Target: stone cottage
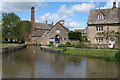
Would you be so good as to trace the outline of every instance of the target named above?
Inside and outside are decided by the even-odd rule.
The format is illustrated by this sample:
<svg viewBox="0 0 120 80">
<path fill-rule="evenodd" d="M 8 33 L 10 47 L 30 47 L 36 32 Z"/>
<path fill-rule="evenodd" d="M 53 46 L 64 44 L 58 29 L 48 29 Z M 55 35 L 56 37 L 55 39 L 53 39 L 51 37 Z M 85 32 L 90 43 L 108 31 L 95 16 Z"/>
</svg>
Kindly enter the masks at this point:
<svg viewBox="0 0 120 80">
<path fill-rule="evenodd" d="M 31 42 L 31 44 L 44 45 L 49 45 L 51 42 L 54 43 L 55 46 L 58 46 L 60 44 L 65 44 L 68 40 L 68 35 L 69 29 L 64 26 L 65 22 L 64 20 L 61 20 L 54 25 L 53 26 L 53 22 L 52 24 L 48 24 L 46 20 L 46 23 L 36 23 L 35 20 L 34 14 L 35 10 L 34 12 L 34 7 L 32 7 L 31 10 L 31 16 L 32 28 L 32 32 L 29 38 L 29 42 Z"/>
<path fill-rule="evenodd" d="M 116 6 L 116 2 L 113 2 L 113 7 L 109 9 L 104 9 L 90 10 L 89 18 L 88 19 L 87 34 L 88 39 L 91 43 L 92 44 L 97 44 L 106 45 L 108 47 L 113 48 L 113 45 L 117 39 L 115 38 L 117 37 L 109 37 L 109 39 L 105 38 L 106 37 L 104 36 L 108 34 L 105 34 L 100 35 L 100 33 L 105 32 L 103 33 L 107 32 L 105 33 L 110 32 L 115 32 L 113 33 L 118 32 L 120 32 L 120 8 L 117 8 Z"/>
</svg>

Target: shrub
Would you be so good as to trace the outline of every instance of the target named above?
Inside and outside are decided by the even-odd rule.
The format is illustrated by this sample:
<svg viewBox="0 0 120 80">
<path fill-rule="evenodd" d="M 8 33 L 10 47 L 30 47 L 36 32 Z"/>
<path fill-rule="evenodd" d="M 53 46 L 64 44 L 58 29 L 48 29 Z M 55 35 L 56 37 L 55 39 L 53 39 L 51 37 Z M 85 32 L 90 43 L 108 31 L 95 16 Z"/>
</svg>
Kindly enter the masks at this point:
<svg viewBox="0 0 120 80">
<path fill-rule="evenodd" d="M 55 46 L 54 45 L 54 42 L 51 41 L 49 45 L 51 47 Z"/>
<path fill-rule="evenodd" d="M 74 44 L 72 44 L 69 42 L 67 42 L 66 45 L 66 47 L 74 47 Z"/>
<path fill-rule="evenodd" d="M 81 43 L 77 45 L 76 44 L 75 48 L 87 48 L 87 46 L 82 43 Z"/>
<path fill-rule="evenodd" d="M 119 62 L 120 60 L 120 51 L 118 51 L 115 55 L 116 58 Z"/>
<path fill-rule="evenodd" d="M 66 47 L 66 45 L 64 44 L 59 44 L 58 47 Z"/>
<path fill-rule="evenodd" d="M 71 43 L 70 42 L 66 42 L 66 45 L 71 45 Z"/>
</svg>

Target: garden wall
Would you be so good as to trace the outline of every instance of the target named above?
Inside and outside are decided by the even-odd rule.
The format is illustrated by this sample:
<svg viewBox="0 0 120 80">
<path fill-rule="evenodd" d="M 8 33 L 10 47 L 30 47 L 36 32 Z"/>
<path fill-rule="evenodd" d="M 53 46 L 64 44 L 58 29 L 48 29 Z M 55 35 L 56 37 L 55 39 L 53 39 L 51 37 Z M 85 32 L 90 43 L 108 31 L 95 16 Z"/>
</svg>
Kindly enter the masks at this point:
<svg viewBox="0 0 120 80">
<path fill-rule="evenodd" d="M 2 52 L 1 50 L 2 54 L 5 53 L 16 51 L 27 47 L 27 45 L 22 45 L 18 46 L 14 46 L 6 47 L 2 47 Z"/>
</svg>

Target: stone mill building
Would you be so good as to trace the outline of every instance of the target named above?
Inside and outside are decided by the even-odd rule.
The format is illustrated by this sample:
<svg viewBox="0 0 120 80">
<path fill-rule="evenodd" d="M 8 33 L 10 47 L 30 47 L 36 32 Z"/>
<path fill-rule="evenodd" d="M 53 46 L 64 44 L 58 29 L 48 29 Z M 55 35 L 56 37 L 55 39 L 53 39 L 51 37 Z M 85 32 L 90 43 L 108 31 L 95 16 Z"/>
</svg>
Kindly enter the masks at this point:
<svg viewBox="0 0 120 80">
<path fill-rule="evenodd" d="M 29 44 L 46 45 L 49 45 L 52 41 L 56 47 L 57 45 L 61 44 L 65 44 L 68 40 L 68 35 L 69 29 L 65 27 L 65 21 L 63 20 L 61 20 L 54 25 L 53 23 L 49 24 L 49 22 L 48 24 L 46 20 L 46 23 L 41 23 L 35 22 L 35 11 L 33 6 L 31 9 L 31 16 L 32 28 L 32 32 L 29 37 L 28 39 L 29 40 L 25 42 Z"/>
</svg>

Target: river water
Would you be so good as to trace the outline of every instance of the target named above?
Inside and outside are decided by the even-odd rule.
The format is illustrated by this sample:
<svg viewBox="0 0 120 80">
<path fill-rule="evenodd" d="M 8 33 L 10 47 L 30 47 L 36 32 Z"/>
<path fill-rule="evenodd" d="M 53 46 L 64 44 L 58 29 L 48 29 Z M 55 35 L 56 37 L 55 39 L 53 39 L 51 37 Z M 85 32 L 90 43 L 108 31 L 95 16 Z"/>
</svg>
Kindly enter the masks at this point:
<svg viewBox="0 0 120 80">
<path fill-rule="evenodd" d="M 18 51 L 5 54 L 2 55 L 2 77 L 5 78 L 117 78 L 118 76 L 118 62 L 108 62 L 104 60 L 100 59 L 95 59 L 80 57 L 65 55 L 57 54 L 53 52 L 50 52 L 41 50 L 39 46 L 29 46 L 25 49 L 23 49 Z"/>
</svg>

